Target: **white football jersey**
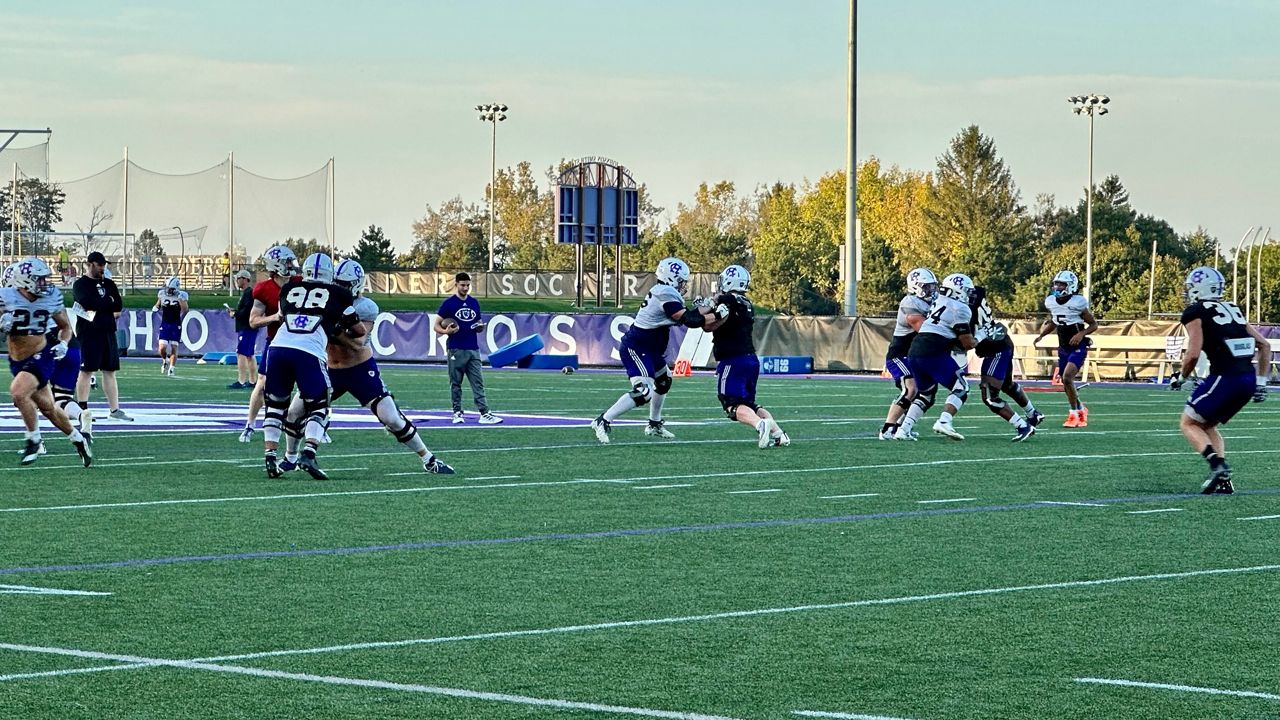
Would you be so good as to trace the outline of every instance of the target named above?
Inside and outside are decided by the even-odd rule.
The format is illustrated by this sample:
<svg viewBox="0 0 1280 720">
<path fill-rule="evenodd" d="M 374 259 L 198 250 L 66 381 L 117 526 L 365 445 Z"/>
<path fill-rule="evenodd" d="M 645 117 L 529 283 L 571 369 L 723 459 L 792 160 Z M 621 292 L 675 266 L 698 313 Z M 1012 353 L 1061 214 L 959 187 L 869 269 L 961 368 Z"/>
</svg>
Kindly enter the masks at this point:
<svg viewBox="0 0 1280 720">
<path fill-rule="evenodd" d="M 1082 313 L 1089 311 L 1089 302 L 1083 295 L 1074 294 L 1069 297 L 1065 303 L 1059 303 L 1057 298 L 1051 295 L 1045 298 L 1044 305 L 1048 311 L 1054 324 L 1060 326 L 1084 325 Z"/>
<path fill-rule="evenodd" d="M 5 311 L 13 316 L 13 323 L 9 335 L 44 335 L 57 324 L 52 320 L 54 313 L 66 309 L 62 292 L 56 288 L 51 288 L 45 294 L 29 301 L 17 288 L 5 287 L 0 290 L 0 297 L 3 301 Z"/>
<path fill-rule="evenodd" d="M 674 302 L 684 306 L 684 298 L 676 288 L 666 284 L 658 283 L 653 286 L 636 314 L 633 326 L 642 329 L 655 329 L 660 327 L 677 325 L 677 321 L 671 319 L 665 312 L 663 306 L 668 303 Z"/>
<path fill-rule="evenodd" d="M 894 337 L 902 337 L 916 332 L 907 321 L 908 317 L 912 315 L 928 316 L 931 308 L 930 302 L 913 294 L 908 294 L 902 298 L 898 307 L 895 326 L 893 334 Z"/>
<path fill-rule="evenodd" d="M 960 333 L 970 334 L 972 330 L 972 311 L 967 304 L 949 297 L 940 295 L 934 302 L 920 329 L 920 334 L 934 334 L 950 339 L 956 339 Z"/>
</svg>

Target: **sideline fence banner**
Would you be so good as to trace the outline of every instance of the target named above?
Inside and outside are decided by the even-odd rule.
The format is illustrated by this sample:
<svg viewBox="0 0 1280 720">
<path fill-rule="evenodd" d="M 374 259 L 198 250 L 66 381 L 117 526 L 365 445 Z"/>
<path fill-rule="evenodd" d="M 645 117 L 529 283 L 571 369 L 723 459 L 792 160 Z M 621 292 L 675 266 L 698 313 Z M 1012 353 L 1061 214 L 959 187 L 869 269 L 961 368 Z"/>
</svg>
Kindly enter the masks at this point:
<svg viewBox="0 0 1280 720">
<path fill-rule="evenodd" d="M 470 272 L 473 284 L 472 294 L 478 297 L 527 297 L 576 299 L 576 276 L 574 272 Z M 395 293 L 443 295 L 453 293 L 455 270 L 443 271 L 371 271 L 367 274 L 370 293 Z M 654 272 L 622 272 L 623 299 L 633 301 L 643 298 L 656 281 Z M 688 295 L 712 296 L 718 277 L 715 273 L 692 273 Z M 588 271 L 584 277 L 584 302 L 594 302 L 597 288 L 596 274 Z M 610 272 L 604 274 L 604 298 L 607 304 L 612 305 L 616 276 Z"/>
</svg>

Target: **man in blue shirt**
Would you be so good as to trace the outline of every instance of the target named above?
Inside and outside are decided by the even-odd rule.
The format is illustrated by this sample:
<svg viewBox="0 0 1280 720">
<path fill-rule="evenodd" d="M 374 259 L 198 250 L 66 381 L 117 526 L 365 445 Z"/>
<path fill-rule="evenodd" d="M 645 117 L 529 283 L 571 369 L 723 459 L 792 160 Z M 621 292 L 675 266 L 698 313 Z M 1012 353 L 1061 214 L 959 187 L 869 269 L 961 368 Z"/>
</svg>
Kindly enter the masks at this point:
<svg viewBox="0 0 1280 720">
<path fill-rule="evenodd" d="M 476 408 L 480 414 L 479 424 L 499 424 L 503 420 L 489 412 L 486 400 L 477 333 L 485 328 L 486 323 L 482 320 L 478 301 L 470 296 L 471 278 L 467 272 L 460 272 L 455 277 L 455 292 L 442 302 L 434 322 L 434 328 L 437 333 L 447 335 L 448 364 L 454 425 L 464 423 L 461 385 L 464 374 L 470 383 Z"/>
</svg>

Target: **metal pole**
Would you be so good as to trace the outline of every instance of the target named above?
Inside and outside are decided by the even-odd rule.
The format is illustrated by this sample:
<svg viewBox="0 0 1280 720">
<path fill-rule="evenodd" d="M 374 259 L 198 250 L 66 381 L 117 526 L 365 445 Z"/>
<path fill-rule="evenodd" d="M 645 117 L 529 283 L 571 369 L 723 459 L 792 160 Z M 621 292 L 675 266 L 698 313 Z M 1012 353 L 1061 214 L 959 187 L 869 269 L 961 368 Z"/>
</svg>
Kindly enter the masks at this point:
<svg viewBox="0 0 1280 720">
<path fill-rule="evenodd" d="M 1262 233 L 1261 234 L 1261 226 L 1251 239 L 1249 245 L 1245 248 L 1246 260 L 1244 304 L 1244 312 L 1246 319 L 1249 317 L 1252 306 L 1252 251 Z"/>
<path fill-rule="evenodd" d="M 1268 227 L 1258 248 L 1255 290 L 1256 297 L 1255 308 L 1255 322 L 1261 323 L 1262 299 L 1262 251 L 1269 239 L 1270 231 L 1270 227 Z"/>
<path fill-rule="evenodd" d="M 228 210 L 229 214 L 228 223 L 228 259 L 234 252 L 234 173 L 235 169 L 234 160 L 234 151 L 230 151 L 228 163 Z M 228 287 L 228 296 L 230 296 L 230 287 Z"/>
<path fill-rule="evenodd" d="M 334 158 L 332 156 L 329 161 L 329 221 L 330 243 L 333 250 L 333 257 L 337 258 L 336 222 L 335 209 L 336 176 L 335 175 Z"/>
<path fill-rule="evenodd" d="M 1153 313 L 1153 308 L 1154 288 L 1156 271 L 1157 249 L 1157 242 L 1154 238 L 1152 241 L 1151 264 L 1149 287 L 1148 310 L 1147 320 L 1151 320 Z"/>
<path fill-rule="evenodd" d="M 124 152 L 123 216 L 122 255 L 128 244 L 129 223 L 128 225 L 128 205 L 129 193 L 128 186 L 130 162 L 128 156 L 128 149 L 126 145 Z M 133 277 L 131 268 L 130 284 L 133 288 Z"/>
<path fill-rule="evenodd" d="M 185 240 L 182 228 L 178 226 L 173 226 L 180 234 L 180 262 L 178 275 L 181 273 L 181 267 L 185 262 Z"/>
<path fill-rule="evenodd" d="M 1093 157 L 1094 135 L 1094 113 L 1092 107 L 1088 111 L 1089 119 L 1088 170 L 1089 179 L 1087 189 L 1086 230 L 1086 270 L 1085 295 L 1087 299 L 1091 299 L 1092 254 L 1092 207 L 1093 185 Z"/>
<path fill-rule="evenodd" d="M 495 241 L 494 237 L 495 227 L 496 164 L 496 128 L 498 123 L 496 114 L 490 119 L 492 126 L 491 159 L 491 180 L 489 196 L 489 245 L 488 272 L 493 273 L 495 266 L 494 260 L 495 248 Z"/>
<path fill-rule="evenodd" d="M 845 251 L 846 264 L 845 271 L 846 282 L 845 284 L 844 313 L 851 316 L 857 314 L 857 254 L 854 247 L 857 212 L 856 205 L 857 192 L 856 187 L 856 29 L 857 4 L 855 0 L 850 0 L 849 5 L 848 67 L 847 75 L 848 85 L 847 101 L 846 144 Z"/>
<path fill-rule="evenodd" d="M 10 206 L 11 204 L 10 234 L 11 246 L 14 250 L 15 256 L 20 256 L 21 252 L 20 247 L 20 240 L 17 232 L 18 178 L 18 167 L 16 161 L 13 165 Z"/>
<path fill-rule="evenodd" d="M 1255 233 L 1255 228 L 1251 225 L 1240 240 L 1235 248 L 1233 255 L 1233 267 L 1232 288 L 1233 294 L 1232 301 L 1239 304 L 1237 283 L 1238 279 L 1238 259 L 1240 251 L 1250 234 Z M 1261 227 L 1256 230 L 1260 231 Z"/>
</svg>

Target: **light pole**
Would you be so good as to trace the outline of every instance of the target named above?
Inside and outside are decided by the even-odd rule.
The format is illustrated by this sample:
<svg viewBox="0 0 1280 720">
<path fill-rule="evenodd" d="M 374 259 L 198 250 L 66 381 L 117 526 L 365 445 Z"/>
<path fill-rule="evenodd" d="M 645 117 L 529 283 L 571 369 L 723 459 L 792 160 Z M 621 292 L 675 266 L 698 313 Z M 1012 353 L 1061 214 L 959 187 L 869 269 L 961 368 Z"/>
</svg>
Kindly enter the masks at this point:
<svg viewBox="0 0 1280 720">
<path fill-rule="evenodd" d="M 1088 168 L 1089 178 L 1086 203 L 1086 265 L 1085 294 L 1086 298 L 1090 297 L 1091 291 L 1092 257 L 1092 200 L 1094 192 L 1093 171 L 1094 116 L 1107 114 L 1109 110 L 1105 107 L 1109 102 L 1109 97 L 1105 95 L 1090 94 L 1069 97 L 1068 101 L 1074 105 L 1073 111 L 1079 115 L 1087 115 L 1089 120 Z"/>
<path fill-rule="evenodd" d="M 489 198 L 489 246 L 488 271 L 493 273 L 494 267 L 495 245 L 495 210 L 494 197 L 496 189 L 496 128 L 498 123 L 507 120 L 506 112 L 509 106 L 499 103 L 491 103 L 476 106 L 481 121 L 490 122 L 492 126 L 491 159 L 491 180 Z"/>
<path fill-rule="evenodd" d="M 180 236 L 180 256 L 183 262 L 185 262 L 185 240 L 183 232 L 181 228 L 177 226 L 172 227 L 179 232 Z"/>
</svg>

